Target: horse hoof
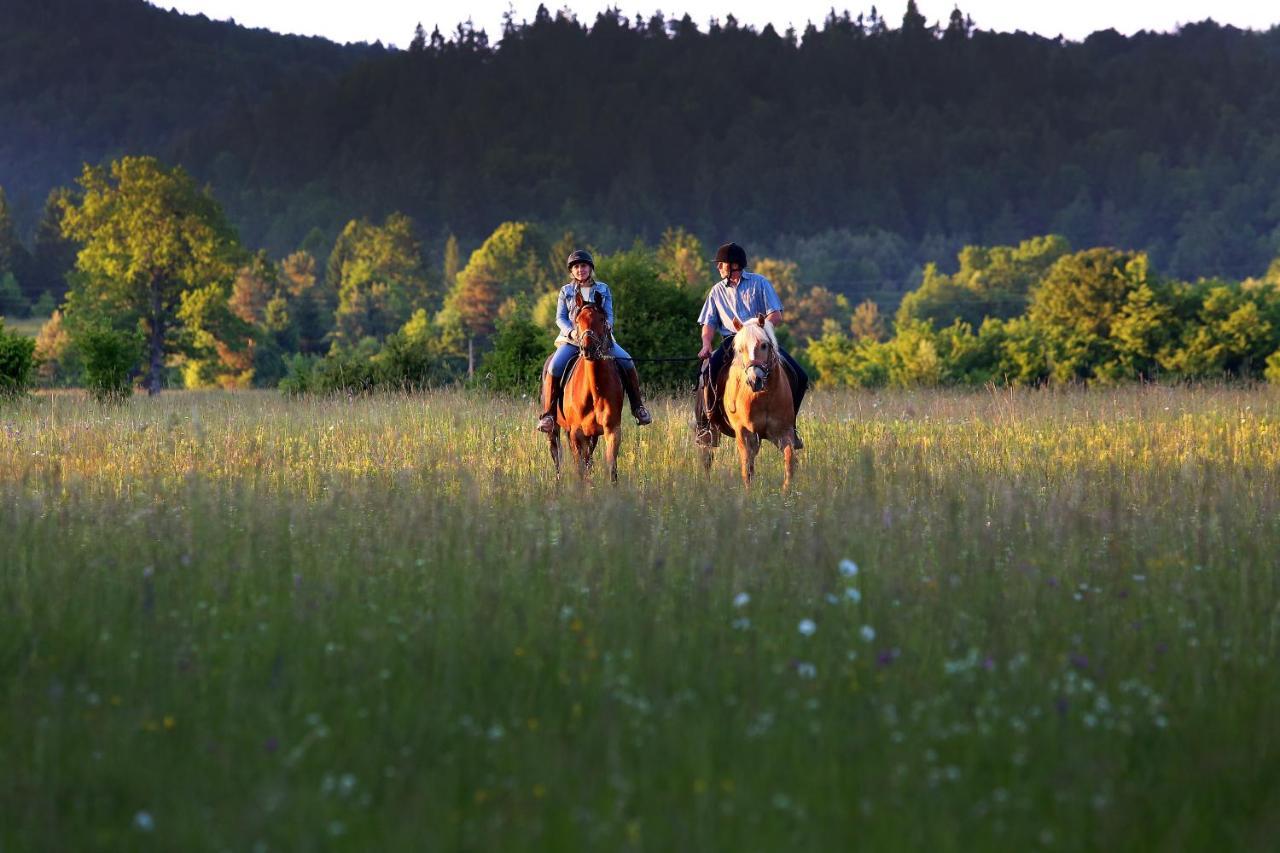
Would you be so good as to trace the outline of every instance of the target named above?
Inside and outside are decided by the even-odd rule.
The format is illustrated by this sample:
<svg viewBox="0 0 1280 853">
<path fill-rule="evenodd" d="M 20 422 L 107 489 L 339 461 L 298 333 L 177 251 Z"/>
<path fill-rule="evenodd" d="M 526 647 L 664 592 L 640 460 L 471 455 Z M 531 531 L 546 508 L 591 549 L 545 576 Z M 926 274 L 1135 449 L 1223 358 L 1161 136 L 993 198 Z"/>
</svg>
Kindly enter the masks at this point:
<svg viewBox="0 0 1280 853">
<path fill-rule="evenodd" d="M 642 406 L 632 413 L 637 423 L 640 426 L 650 425 L 652 422 L 652 417 L 646 408 Z"/>
</svg>

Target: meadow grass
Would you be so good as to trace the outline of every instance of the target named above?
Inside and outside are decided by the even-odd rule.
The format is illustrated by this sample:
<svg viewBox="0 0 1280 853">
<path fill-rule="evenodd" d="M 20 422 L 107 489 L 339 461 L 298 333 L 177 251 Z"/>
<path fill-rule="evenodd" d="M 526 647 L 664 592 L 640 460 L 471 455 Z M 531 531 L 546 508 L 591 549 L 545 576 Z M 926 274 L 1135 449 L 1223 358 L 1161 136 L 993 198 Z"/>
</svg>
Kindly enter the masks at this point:
<svg viewBox="0 0 1280 853">
<path fill-rule="evenodd" d="M 6 331 L 33 338 L 37 336 L 41 328 L 49 321 L 49 317 L 40 316 L 23 318 L 3 317 L 4 327 Z"/>
<path fill-rule="evenodd" d="M 554 477 L 530 402 L 453 392 L 357 399 L 285 399 L 273 393 L 170 393 L 112 408 L 65 392 L 5 404 L 0 423 L 0 850 L 364 850 L 1269 849 L 1280 834 L 1280 571 L 1280 396 L 1269 390 L 1144 388 L 1108 391 L 828 393 L 809 398 L 795 491 L 783 497 L 778 452 L 762 450 L 757 488 L 743 492 L 729 441 L 703 476 L 689 436 L 687 400 L 658 401 L 653 427 L 625 429 L 618 484 Z"/>
</svg>

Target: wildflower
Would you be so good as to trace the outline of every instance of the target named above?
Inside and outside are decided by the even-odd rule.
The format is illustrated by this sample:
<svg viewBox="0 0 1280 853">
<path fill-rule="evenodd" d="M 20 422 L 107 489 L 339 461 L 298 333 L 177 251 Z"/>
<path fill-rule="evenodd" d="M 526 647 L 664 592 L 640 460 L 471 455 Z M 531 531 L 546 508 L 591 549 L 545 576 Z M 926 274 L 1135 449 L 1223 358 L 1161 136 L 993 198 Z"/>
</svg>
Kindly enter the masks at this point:
<svg viewBox="0 0 1280 853">
<path fill-rule="evenodd" d="M 901 654 L 901 650 L 894 646 L 894 648 L 882 650 L 877 656 L 877 664 L 882 667 L 890 666 Z"/>
<path fill-rule="evenodd" d="M 862 639 L 866 642 L 870 643 L 876 638 L 876 630 L 871 625 L 863 625 L 860 630 L 859 633 Z"/>
<path fill-rule="evenodd" d="M 847 559 L 842 559 L 839 564 L 839 571 L 842 576 L 847 577 L 856 577 L 860 569 L 854 561 Z"/>
<path fill-rule="evenodd" d="M 860 591 L 854 587 L 848 587 L 845 592 L 845 597 L 851 602 L 855 604 L 860 603 L 862 597 Z"/>
<path fill-rule="evenodd" d="M 141 810 L 135 814 L 133 822 L 134 826 L 139 830 L 145 832 L 151 832 L 154 828 L 154 821 L 151 815 L 146 810 Z"/>
<path fill-rule="evenodd" d="M 1131 576 L 1134 582 L 1140 583 L 1145 582 L 1146 578 L 1144 574 L 1135 574 Z"/>
<path fill-rule="evenodd" d="M 795 665 L 797 674 L 801 679 L 811 680 L 815 678 L 817 673 L 815 664 L 808 662 L 800 662 Z"/>
<path fill-rule="evenodd" d="M 801 635 L 806 637 L 811 636 L 816 632 L 817 628 L 816 623 L 810 619 L 804 619 L 799 622 L 797 629 Z"/>
<path fill-rule="evenodd" d="M 733 598 L 733 604 L 735 608 L 741 608 L 749 604 L 751 599 L 749 594 L 746 592 L 740 592 Z"/>
</svg>

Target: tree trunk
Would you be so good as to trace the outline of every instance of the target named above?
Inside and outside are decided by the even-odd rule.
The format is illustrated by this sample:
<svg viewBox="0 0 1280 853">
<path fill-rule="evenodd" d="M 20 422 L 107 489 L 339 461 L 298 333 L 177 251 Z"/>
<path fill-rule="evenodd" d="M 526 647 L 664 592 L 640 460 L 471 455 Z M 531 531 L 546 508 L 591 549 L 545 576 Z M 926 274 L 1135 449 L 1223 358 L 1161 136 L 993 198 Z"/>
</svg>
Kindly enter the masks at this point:
<svg viewBox="0 0 1280 853">
<path fill-rule="evenodd" d="M 467 355 L 468 367 L 467 371 L 468 379 L 472 379 L 474 375 L 474 336 L 468 336 L 468 353 Z"/>
<path fill-rule="evenodd" d="M 157 395 L 161 392 L 161 380 L 164 363 L 164 341 L 166 328 L 163 315 L 163 308 L 159 286 L 153 283 L 150 325 L 148 340 L 149 356 L 146 386 L 149 397 Z"/>
</svg>

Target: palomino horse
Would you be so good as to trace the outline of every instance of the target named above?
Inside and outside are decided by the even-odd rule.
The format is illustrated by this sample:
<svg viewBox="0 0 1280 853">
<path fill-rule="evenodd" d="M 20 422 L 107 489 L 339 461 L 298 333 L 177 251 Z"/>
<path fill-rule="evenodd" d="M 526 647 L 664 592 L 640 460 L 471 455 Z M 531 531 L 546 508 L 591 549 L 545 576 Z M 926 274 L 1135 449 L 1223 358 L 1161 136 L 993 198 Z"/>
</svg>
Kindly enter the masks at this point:
<svg viewBox="0 0 1280 853">
<path fill-rule="evenodd" d="M 729 432 L 736 436 L 744 485 L 750 487 L 761 439 L 771 441 L 782 451 L 784 463 L 783 492 L 789 490 L 794 468 L 794 446 L 795 412 L 791 390 L 772 325 L 762 314 L 744 323 L 733 338 L 734 356 L 723 387 L 722 415 Z M 712 449 L 703 448 L 704 467 L 711 467 Z"/>
<path fill-rule="evenodd" d="M 575 335 L 581 354 L 563 382 L 563 398 L 557 409 L 557 428 L 550 433 L 550 452 L 559 474 L 562 459 L 559 429 L 564 428 L 581 476 L 585 474 L 598 441 L 603 436 L 605 443 L 605 454 L 611 481 L 617 482 L 617 456 L 620 442 L 624 392 L 618 366 L 611 355 L 612 337 L 600 296 L 593 302 L 585 302 L 580 293 L 576 298 Z"/>
</svg>

